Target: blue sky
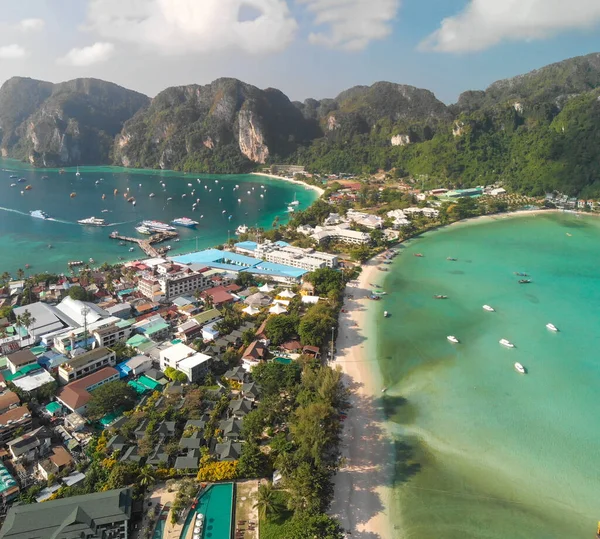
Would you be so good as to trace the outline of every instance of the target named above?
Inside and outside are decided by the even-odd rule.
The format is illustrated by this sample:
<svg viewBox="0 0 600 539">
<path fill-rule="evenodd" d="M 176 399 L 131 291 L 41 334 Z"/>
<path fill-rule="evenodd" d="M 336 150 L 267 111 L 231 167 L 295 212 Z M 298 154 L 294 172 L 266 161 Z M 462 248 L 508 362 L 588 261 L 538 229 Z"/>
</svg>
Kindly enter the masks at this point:
<svg viewBox="0 0 600 539">
<path fill-rule="evenodd" d="M 153 95 L 168 86 L 192 83 L 204 84 L 223 76 L 236 77 L 261 87 L 277 87 L 293 99 L 332 97 L 350 86 L 385 80 L 431 89 L 443 102 L 452 103 L 464 89 L 483 89 L 493 81 L 525 72 L 565 58 L 600 51 L 600 0 L 129 0 L 28 0 L 22 3 L 2 0 L 3 16 L 0 26 L 0 71 L 2 80 L 18 74 L 57 82 L 78 77 L 99 77 Z"/>
</svg>

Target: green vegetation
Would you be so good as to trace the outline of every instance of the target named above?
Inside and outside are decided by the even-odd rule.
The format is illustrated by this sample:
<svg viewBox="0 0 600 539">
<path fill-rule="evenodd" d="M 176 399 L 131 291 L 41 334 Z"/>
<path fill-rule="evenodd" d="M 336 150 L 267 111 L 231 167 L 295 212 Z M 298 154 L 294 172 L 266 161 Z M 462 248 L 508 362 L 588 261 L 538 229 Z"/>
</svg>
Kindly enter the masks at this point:
<svg viewBox="0 0 600 539">
<path fill-rule="evenodd" d="M 99 418 L 107 414 L 112 413 L 118 410 L 131 410 L 135 404 L 137 397 L 135 390 L 124 382 L 118 381 L 114 381 L 105 384 L 99 387 L 92 392 L 87 411 L 88 416 L 92 418 Z"/>
<path fill-rule="evenodd" d="M 173 381 L 184 383 L 188 382 L 188 378 L 186 374 L 182 372 L 171 367 L 167 367 L 164 371 L 166 377 Z"/>
</svg>

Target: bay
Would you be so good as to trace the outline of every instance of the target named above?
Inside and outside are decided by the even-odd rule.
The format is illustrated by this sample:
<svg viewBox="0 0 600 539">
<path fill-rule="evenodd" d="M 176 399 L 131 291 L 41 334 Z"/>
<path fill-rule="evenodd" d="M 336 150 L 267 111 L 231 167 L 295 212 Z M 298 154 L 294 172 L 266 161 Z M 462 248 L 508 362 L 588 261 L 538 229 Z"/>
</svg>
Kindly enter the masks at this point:
<svg viewBox="0 0 600 539">
<path fill-rule="evenodd" d="M 0 160 L 0 270 L 12 273 L 28 264 L 30 274 L 48 271 L 65 273 L 69 259 L 87 261 L 92 257 L 98 265 L 104 262 L 115 263 L 122 257 L 126 260 L 146 257 L 136 245 L 134 252 L 129 252 L 130 244 L 123 246 L 107 237 L 114 229 L 127 236 L 141 237 L 134 228 L 142 220 L 149 219 L 167 222 L 185 215 L 201 223 L 196 229 L 178 228 L 180 242 L 171 242 L 172 253 L 182 253 L 214 246 L 234 237 L 236 227 L 244 225 L 270 228 L 275 219 L 284 224 L 288 220 L 287 205 L 295 196 L 304 210 L 317 198 L 316 192 L 301 185 L 256 175 L 201 175 L 169 171 L 144 170 L 113 167 L 80 167 L 78 177 L 75 168 L 66 169 L 63 175 L 57 169 L 34 169 L 22 163 L 11 160 Z M 108 227 L 80 226 L 76 221 L 91 216 L 102 218 L 112 225 Z M 43 210 L 55 220 L 42 220 L 31 217 L 29 211 Z M 136 206 L 126 202 L 125 193 L 136 198 Z M 10 175 L 26 178 L 22 184 Z M 191 205 L 200 198 L 195 212 Z M 25 185 L 31 185 L 31 190 L 25 190 Z"/>
<path fill-rule="evenodd" d="M 584 539 L 593 536 L 600 516 L 600 415 L 598 411 L 598 389 L 600 385 L 600 219 L 553 214 L 462 224 L 432 232 L 405 245 L 385 281 L 386 297 L 372 308 L 372 320 L 380 320 L 384 309 L 392 314 L 384 323 L 373 324 L 377 331 L 377 353 L 387 394 L 384 398 L 387 418 L 396 448 L 393 520 L 406 538 L 417 539 L 439 536 L 448 539 L 471 538 Z M 533 283 L 520 285 L 514 272 L 527 272 Z M 519 375 L 512 366 L 518 361 L 528 369 L 528 375 Z M 497 342 L 504 337 L 517 346 L 508 350 Z M 455 335 L 462 341 L 456 346 L 447 341 L 446 335 Z M 553 334 L 544 325 L 552 321 L 561 331 Z M 483 304 L 494 306 L 496 313 L 483 311 Z M 433 300 L 435 293 L 449 296 L 447 300 Z"/>
</svg>

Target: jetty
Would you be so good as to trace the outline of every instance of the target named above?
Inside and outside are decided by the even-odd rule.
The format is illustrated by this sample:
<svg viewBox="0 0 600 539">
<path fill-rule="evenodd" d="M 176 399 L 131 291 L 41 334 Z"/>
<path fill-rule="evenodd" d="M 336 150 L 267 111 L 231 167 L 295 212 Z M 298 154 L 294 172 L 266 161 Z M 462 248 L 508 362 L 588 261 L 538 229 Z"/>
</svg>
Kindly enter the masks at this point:
<svg viewBox="0 0 600 539">
<path fill-rule="evenodd" d="M 165 232 L 160 232 L 143 239 L 119 235 L 118 232 L 114 232 L 109 235 L 110 238 L 125 242 L 137 244 L 148 257 L 154 258 L 162 256 L 169 249 L 159 248 L 155 248 L 153 245 L 176 238 L 179 234 L 177 232 L 169 231 L 163 231 Z"/>
</svg>

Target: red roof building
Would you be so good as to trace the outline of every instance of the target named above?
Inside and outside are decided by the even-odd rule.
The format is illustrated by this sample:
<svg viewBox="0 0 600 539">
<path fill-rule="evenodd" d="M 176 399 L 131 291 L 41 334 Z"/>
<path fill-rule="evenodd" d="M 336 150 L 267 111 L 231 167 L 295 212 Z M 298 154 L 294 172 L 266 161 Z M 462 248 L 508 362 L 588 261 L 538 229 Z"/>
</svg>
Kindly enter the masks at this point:
<svg viewBox="0 0 600 539">
<path fill-rule="evenodd" d="M 70 383 L 63 387 L 57 395 L 57 400 L 72 411 L 81 414 L 85 412 L 93 390 L 108 382 L 114 381 L 119 379 L 119 374 L 117 370 L 111 367 L 106 367 L 96 372 Z"/>
</svg>

